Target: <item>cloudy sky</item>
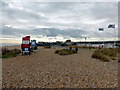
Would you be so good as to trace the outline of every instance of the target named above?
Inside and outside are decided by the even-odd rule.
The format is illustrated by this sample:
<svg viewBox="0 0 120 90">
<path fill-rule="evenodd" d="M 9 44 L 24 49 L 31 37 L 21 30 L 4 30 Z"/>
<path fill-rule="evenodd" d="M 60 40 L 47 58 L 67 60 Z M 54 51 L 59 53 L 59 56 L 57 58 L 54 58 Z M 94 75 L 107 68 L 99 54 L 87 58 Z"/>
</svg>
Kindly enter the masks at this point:
<svg viewBox="0 0 120 90">
<path fill-rule="evenodd" d="M 0 13 L 2 13 L 2 36 L 1 40 L 2 39 L 4 43 L 17 43 L 21 42 L 21 38 L 25 36 L 26 35 L 30 35 L 32 40 L 33 39 L 37 39 L 39 41 L 64 41 L 68 39 L 70 39 L 73 41 L 82 41 L 86 40 L 83 38 L 87 37 L 87 41 L 106 40 L 114 40 L 114 37 L 117 37 L 118 27 L 118 3 L 116 2 L 14 2 L 2 1 L 2 6 L 0 6 L 1 9 L 2 7 L 2 11 Z M 116 26 L 115 30 L 113 29 L 109 29 L 107 28 L 109 24 L 116 24 Z M 103 32 L 98 31 L 98 28 L 104 28 Z"/>
</svg>

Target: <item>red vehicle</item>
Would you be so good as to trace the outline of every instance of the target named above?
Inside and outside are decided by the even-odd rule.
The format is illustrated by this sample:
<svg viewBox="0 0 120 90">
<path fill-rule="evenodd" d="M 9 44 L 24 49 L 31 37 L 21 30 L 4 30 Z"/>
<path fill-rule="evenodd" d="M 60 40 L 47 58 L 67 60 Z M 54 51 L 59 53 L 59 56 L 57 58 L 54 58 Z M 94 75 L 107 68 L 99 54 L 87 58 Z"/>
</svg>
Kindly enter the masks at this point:
<svg viewBox="0 0 120 90">
<path fill-rule="evenodd" d="M 27 37 L 23 37 L 22 40 L 21 48 L 22 50 L 22 55 L 29 54 L 30 56 L 30 36 L 25 36 Z"/>
</svg>

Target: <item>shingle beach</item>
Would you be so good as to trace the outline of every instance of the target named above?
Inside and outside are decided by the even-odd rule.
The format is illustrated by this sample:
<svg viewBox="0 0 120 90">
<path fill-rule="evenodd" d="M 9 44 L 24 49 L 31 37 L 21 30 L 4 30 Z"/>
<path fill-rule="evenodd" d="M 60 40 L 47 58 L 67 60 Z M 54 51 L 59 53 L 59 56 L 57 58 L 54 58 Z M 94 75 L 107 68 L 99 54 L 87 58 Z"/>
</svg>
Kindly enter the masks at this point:
<svg viewBox="0 0 120 90">
<path fill-rule="evenodd" d="M 56 54 L 55 55 L 55 50 L 59 49 L 58 48 L 44 49 L 46 48 L 39 47 L 38 50 L 34 51 L 30 56 L 24 56 L 20 55 L 16 57 L 4 59 L 2 59 L 2 71 L 3 85 L 2 83 L 3 88 L 114 88 L 118 87 L 118 63 L 115 59 L 115 61 L 105 62 L 99 61 L 101 60 L 91 58 L 91 56 L 94 51 L 95 50 L 80 49 L 78 53 L 76 54 L 69 55 L 63 56 Z"/>
</svg>

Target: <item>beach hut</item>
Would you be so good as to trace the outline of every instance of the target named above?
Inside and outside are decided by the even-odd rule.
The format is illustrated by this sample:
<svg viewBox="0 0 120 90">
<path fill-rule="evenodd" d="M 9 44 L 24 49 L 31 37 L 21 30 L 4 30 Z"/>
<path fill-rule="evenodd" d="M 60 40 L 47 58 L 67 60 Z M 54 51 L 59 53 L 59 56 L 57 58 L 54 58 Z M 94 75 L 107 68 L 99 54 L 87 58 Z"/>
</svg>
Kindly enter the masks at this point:
<svg viewBox="0 0 120 90">
<path fill-rule="evenodd" d="M 23 37 L 22 40 L 21 48 L 22 50 L 22 55 L 28 54 L 29 56 L 30 54 L 30 36 L 25 36 L 27 37 Z"/>
<path fill-rule="evenodd" d="M 37 45 L 36 40 L 31 40 L 31 42 L 30 46 L 31 50 L 36 50 L 37 49 Z"/>
</svg>

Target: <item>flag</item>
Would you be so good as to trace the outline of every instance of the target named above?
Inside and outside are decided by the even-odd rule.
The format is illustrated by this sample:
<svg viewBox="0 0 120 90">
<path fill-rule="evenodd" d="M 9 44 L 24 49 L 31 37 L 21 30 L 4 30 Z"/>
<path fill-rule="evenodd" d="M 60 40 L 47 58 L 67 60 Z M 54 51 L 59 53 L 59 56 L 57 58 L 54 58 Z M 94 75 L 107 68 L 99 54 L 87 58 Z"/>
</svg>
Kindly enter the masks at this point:
<svg viewBox="0 0 120 90">
<path fill-rule="evenodd" d="M 115 24 L 111 24 L 107 27 L 110 28 L 115 28 Z"/>
<path fill-rule="evenodd" d="M 104 31 L 104 28 L 99 28 L 99 31 Z"/>
</svg>

